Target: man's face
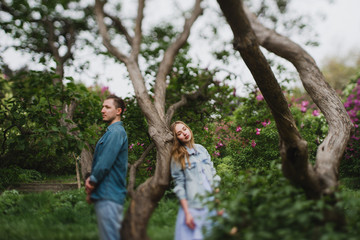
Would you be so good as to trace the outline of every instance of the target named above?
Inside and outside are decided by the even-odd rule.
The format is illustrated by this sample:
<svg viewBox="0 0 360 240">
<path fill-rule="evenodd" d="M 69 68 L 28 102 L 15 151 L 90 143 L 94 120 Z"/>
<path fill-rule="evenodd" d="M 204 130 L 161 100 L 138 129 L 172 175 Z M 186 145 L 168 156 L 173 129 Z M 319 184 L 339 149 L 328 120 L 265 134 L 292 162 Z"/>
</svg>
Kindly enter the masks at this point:
<svg viewBox="0 0 360 240">
<path fill-rule="evenodd" d="M 103 107 L 101 111 L 103 119 L 103 121 L 107 122 L 107 123 L 111 124 L 116 121 L 116 117 L 120 116 L 121 112 L 121 108 L 116 108 L 113 99 L 106 99 L 103 103 Z"/>
</svg>

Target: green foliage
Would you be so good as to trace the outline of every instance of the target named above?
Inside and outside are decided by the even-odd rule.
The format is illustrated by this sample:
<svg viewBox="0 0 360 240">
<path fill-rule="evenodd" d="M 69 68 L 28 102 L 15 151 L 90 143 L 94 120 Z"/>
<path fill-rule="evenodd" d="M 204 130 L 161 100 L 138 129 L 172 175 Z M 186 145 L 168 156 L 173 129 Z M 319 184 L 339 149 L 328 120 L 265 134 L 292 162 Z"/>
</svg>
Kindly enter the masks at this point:
<svg viewBox="0 0 360 240">
<path fill-rule="evenodd" d="M 340 56 L 338 55 L 326 58 L 322 68 L 322 71 L 327 82 L 336 90 L 341 91 L 348 87 L 349 84 L 353 83 L 353 81 L 348 81 L 352 78 L 357 75 L 360 67 L 360 58 L 356 51 L 351 51 L 351 53 L 344 56 Z M 353 66 L 349 64 L 350 61 L 354 62 Z"/>
<path fill-rule="evenodd" d="M 349 207 L 354 207 L 351 209 L 358 209 L 360 205 L 359 200 L 355 198 L 346 196 L 340 193 L 337 197 L 339 201 L 335 207 L 326 197 L 320 200 L 308 200 L 302 190 L 294 187 L 282 175 L 279 164 L 273 162 L 268 169 L 257 169 L 242 171 L 239 176 L 225 175 L 223 178 L 221 190 L 216 196 L 220 203 L 217 207 L 226 209 L 223 217 L 216 216 L 213 231 L 208 239 L 297 239 L 354 239 L 359 233 L 356 227 L 358 225 L 359 215 L 351 213 Z M 339 212 L 339 210 L 345 211 L 345 216 L 349 224 L 346 228 L 340 229 L 336 229 L 334 221 L 327 221 L 324 216 L 324 212 Z M 351 198 L 351 202 L 347 201 Z"/>
<path fill-rule="evenodd" d="M 42 179 L 41 175 L 38 171 L 30 169 L 22 169 L 17 166 L 13 165 L 7 168 L 0 168 L 0 191 L 4 190 L 7 187 L 12 184 L 27 182 L 38 181 Z"/>
<path fill-rule="evenodd" d="M 179 204 L 177 200 L 173 199 L 164 198 L 160 201 L 158 206 L 152 215 L 150 219 L 148 227 L 147 232 L 150 238 L 156 240 L 165 240 L 174 239 L 175 226 L 178 208 L 179 208 Z"/>
<path fill-rule="evenodd" d="M 62 60 L 68 60 L 72 57 L 71 50 L 82 31 L 90 31 L 92 26 L 89 26 L 87 21 L 91 16 L 92 12 L 85 8 L 81 7 L 78 0 L 46 1 L 34 1 L 30 2 L 25 0 L 13 0 L 2 2 L 1 13 L 6 14 L 7 18 L 0 18 L 3 31 L 14 39 L 14 47 L 33 54 L 38 54 L 40 63 L 45 63 L 55 55 L 53 46 L 56 46 L 56 48 L 68 51 L 68 54 L 61 54 Z M 64 63 L 70 64 L 70 60 Z M 88 46 L 92 42 L 87 42 Z M 78 48 L 84 48 L 79 45 Z M 56 60 L 59 61 L 58 57 Z"/>
<path fill-rule="evenodd" d="M 16 190 L 6 191 L 0 196 L 0 233 L 3 239 L 32 239 L 36 240 L 47 239 L 98 239 L 95 214 L 93 206 L 87 204 L 85 201 L 84 189 L 67 191 L 57 193 L 45 192 L 33 194 L 19 194 Z"/>
<path fill-rule="evenodd" d="M 21 73 L 9 79 L 0 79 L 0 81 L 8 85 L 11 89 L 6 97 L 1 99 L 0 112 L 0 129 L 4 132 L 0 137 L 2 146 L 0 158 L 0 167 L 5 168 L 11 165 L 16 165 L 22 168 L 29 169 L 34 169 L 40 172 L 53 173 L 69 173 L 74 171 L 75 162 L 74 154 L 78 155 L 86 143 L 95 144 L 98 135 L 102 130 L 101 126 L 98 122 L 100 118 L 100 111 L 94 111 L 94 109 L 101 109 L 101 101 L 96 92 L 91 92 L 81 84 L 75 84 L 71 78 L 65 86 L 60 84 L 52 85 L 52 79 L 56 76 L 51 73 L 30 71 Z M 68 118 L 67 114 L 64 112 L 65 106 L 74 103 L 79 103 L 72 118 Z M 62 121 L 73 125 L 72 129 L 68 130 L 61 122 Z"/>
<path fill-rule="evenodd" d="M 259 91 L 256 89 L 249 93 L 248 97 L 240 98 L 240 106 L 234 111 L 233 116 L 222 122 L 207 126 L 211 140 L 205 136 L 205 143 L 212 154 L 218 167 L 221 167 L 221 172 L 228 168 L 233 173 L 251 168 L 268 168 L 272 161 L 280 162 L 279 147 L 279 138 L 276 125 L 272 115 L 263 97 Z M 314 162 L 318 145 L 324 140 L 328 130 L 325 118 L 319 112 L 313 104 L 302 98 L 296 98 L 288 91 L 286 95 L 297 127 L 302 137 L 308 142 L 309 156 L 309 160 Z"/>
</svg>

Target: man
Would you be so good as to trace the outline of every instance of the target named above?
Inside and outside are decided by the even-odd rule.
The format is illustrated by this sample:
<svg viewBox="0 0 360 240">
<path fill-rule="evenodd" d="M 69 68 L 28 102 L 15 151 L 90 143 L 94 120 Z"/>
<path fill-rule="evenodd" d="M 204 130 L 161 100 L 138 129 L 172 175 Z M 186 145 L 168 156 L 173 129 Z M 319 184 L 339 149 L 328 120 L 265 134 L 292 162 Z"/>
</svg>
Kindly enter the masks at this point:
<svg viewBox="0 0 360 240">
<path fill-rule="evenodd" d="M 124 111 L 125 107 L 124 101 L 115 95 L 111 95 L 103 102 L 103 106 L 101 111 L 103 120 L 109 125 L 105 134 L 101 137 L 96 146 L 93 159 L 91 175 L 85 180 L 85 187 L 87 195 L 87 199 L 88 203 L 94 203 L 95 210 L 97 218 L 100 240 L 119 240 L 123 209 L 126 193 L 126 178 L 128 159 L 128 139 L 120 117 Z"/>
</svg>

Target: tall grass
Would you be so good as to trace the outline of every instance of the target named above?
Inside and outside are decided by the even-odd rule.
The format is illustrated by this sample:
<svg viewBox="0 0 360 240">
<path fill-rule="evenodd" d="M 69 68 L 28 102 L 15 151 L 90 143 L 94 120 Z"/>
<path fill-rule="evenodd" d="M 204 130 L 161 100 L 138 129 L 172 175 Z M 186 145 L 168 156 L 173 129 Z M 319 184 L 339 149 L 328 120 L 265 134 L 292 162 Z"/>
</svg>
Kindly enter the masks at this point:
<svg viewBox="0 0 360 240">
<path fill-rule="evenodd" d="M 150 238 L 154 240 L 170 240 L 174 239 L 175 224 L 179 205 L 177 199 L 173 198 L 167 199 L 169 198 L 163 198 L 159 203 L 158 207 L 154 212 L 150 220 L 147 232 Z"/>
<path fill-rule="evenodd" d="M 93 206 L 86 203 L 84 189 L 74 190 L 57 193 L 47 192 L 28 194 L 21 194 L 14 190 L 4 192 L 0 196 L 0 239 L 13 240 L 49 240 L 98 240 L 98 234 L 96 222 L 96 218 Z M 150 220 L 147 233 L 152 240 L 170 240 L 174 238 L 175 223 L 179 204 L 175 197 L 169 197 L 165 196 L 159 203 Z M 360 213 L 360 191 L 342 185 L 340 195 L 342 199 L 341 204 L 347 218 L 347 231 L 351 237 L 355 234 L 360 227 L 359 215 Z M 128 205 L 128 201 L 125 205 L 125 212 Z"/>
<path fill-rule="evenodd" d="M 86 203 L 84 189 L 65 191 L 59 193 L 45 192 L 39 193 L 21 194 L 15 190 L 7 191 L 3 192 L 0 196 L 0 239 L 9 240 L 98 240 L 98 232 L 96 222 L 96 218 L 93 206 Z M 148 229 L 148 233 L 151 239 L 156 240 L 168 240 L 173 239 L 174 230 L 178 206 L 177 200 L 165 198 L 160 201 L 158 208 L 155 211 L 150 220 Z M 124 206 L 127 207 L 128 203 Z"/>
<path fill-rule="evenodd" d="M 28 194 L 19 194 L 16 190 L 6 191 L 0 196 L 0 239 L 18 240 L 17 239 L 37 240 L 60 239 L 83 240 L 98 239 L 95 214 L 92 206 L 88 205 L 85 201 L 84 190 L 75 190 L 58 193 L 47 192 Z"/>
</svg>

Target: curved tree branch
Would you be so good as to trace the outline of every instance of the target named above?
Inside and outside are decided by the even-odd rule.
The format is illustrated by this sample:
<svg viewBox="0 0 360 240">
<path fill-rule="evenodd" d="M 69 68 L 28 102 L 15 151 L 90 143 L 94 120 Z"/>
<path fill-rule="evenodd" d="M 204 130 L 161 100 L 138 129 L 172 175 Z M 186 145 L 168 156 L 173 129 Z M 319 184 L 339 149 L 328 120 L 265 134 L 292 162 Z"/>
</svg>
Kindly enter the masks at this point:
<svg viewBox="0 0 360 240">
<path fill-rule="evenodd" d="M 155 99 L 154 103 L 157 110 L 159 114 L 162 118 L 164 117 L 165 109 L 166 81 L 166 77 L 169 73 L 173 64 L 175 57 L 179 50 L 186 42 L 189 36 L 191 28 L 198 17 L 202 14 L 203 10 L 200 5 L 202 0 L 196 0 L 195 5 L 190 18 L 186 19 L 184 24 L 183 31 L 172 45 L 167 49 L 161 62 L 159 68 L 156 78 L 155 87 Z"/>
<path fill-rule="evenodd" d="M 139 0 L 138 3 L 138 8 L 136 21 L 135 30 L 135 34 L 132 45 L 131 58 L 132 60 L 136 62 L 138 61 L 138 57 L 140 50 L 140 46 L 142 38 L 142 21 L 144 17 L 144 13 L 143 15 L 145 4 L 144 0 Z"/>
<path fill-rule="evenodd" d="M 76 39 L 75 34 L 76 36 L 74 27 L 72 24 L 66 23 L 68 31 L 64 34 L 64 37 L 66 42 L 67 50 L 65 54 L 61 57 L 62 61 L 62 63 L 65 63 L 68 59 L 72 58 L 73 55 L 71 50 L 72 46 L 76 43 L 75 42 Z"/>
<path fill-rule="evenodd" d="M 308 53 L 297 44 L 292 41 L 288 38 L 277 33 L 265 27 L 257 20 L 256 16 L 249 11 L 245 6 L 244 9 L 251 23 L 253 29 L 260 44 L 268 50 L 290 61 L 295 67 L 299 73 L 302 82 L 306 90 L 315 103 L 323 113 L 329 125 L 329 131 L 327 136 L 323 142 L 319 147 L 317 153 L 315 170 L 322 176 L 322 180 L 328 182 L 324 185 L 331 187 L 337 185 L 337 173 L 340 162 L 353 127 L 350 119 L 341 101 L 338 97 L 334 89 L 330 87 L 314 60 Z M 326 191 L 332 191 L 330 188 Z"/>
<path fill-rule="evenodd" d="M 133 41 L 133 39 L 130 35 L 125 27 L 122 23 L 120 19 L 110 15 L 111 14 L 105 13 L 104 14 L 104 15 L 112 20 L 113 24 L 120 33 L 124 35 L 129 45 L 132 45 Z"/>
<path fill-rule="evenodd" d="M 136 162 L 132 164 L 128 164 L 129 172 L 129 180 L 127 189 L 129 193 L 130 197 L 133 197 L 134 193 L 135 182 L 136 176 L 136 171 L 140 164 L 144 161 L 146 157 L 149 153 L 155 146 L 156 145 L 152 142 L 145 150 L 140 157 Z"/>
<path fill-rule="evenodd" d="M 102 36 L 102 41 L 104 45 L 112 55 L 113 55 L 121 61 L 126 63 L 128 59 L 127 56 L 122 53 L 113 45 L 112 45 L 109 34 L 108 35 L 108 30 L 105 24 L 104 19 L 105 14 L 104 13 L 103 7 L 106 1 L 102 2 L 101 0 L 96 0 L 95 3 L 95 9 L 96 19 L 98 23 L 100 35 Z"/>
<path fill-rule="evenodd" d="M 282 158 L 284 175 L 297 184 L 301 184 L 309 198 L 318 198 L 325 194 L 329 194 L 336 190 L 339 164 L 349 138 L 352 127 L 349 117 L 336 94 L 324 80 L 322 75 L 315 62 L 302 48 L 277 34 L 263 34 L 264 28 L 251 17 L 253 26 L 251 26 L 242 5 L 242 1 L 236 0 L 217 0 L 234 34 L 234 47 L 238 50 L 252 74 L 274 116 L 280 137 L 280 153 Z M 317 156 L 316 166 L 314 169 L 308 162 L 307 142 L 300 135 L 296 127 L 295 122 L 287 106 L 286 100 L 277 81 L 259 48 L 258 40 L 265 47 L 271 49 L 281 56 L 285 57 L 293 63 L 299 72 L 305 88 L 324 114 L 329 124 L 329 133 L 327 137 L 319 148 Z M 253 27 L 258 35 L 256 36 L 252 28 Z"/>
<path fill-rule="evenodd" d="M 193 102 L 197 100 L 198 98 L 207 96 L 206 95 L 205 92 L 208 87 L 213 81 L 212 77 L 211 79 L 210 77 L 198 90 L 190 94 L 182 95 L 180 100 L 169 107 L 166 114 L 166 124 L 169 125 L 170 125 L 172 118 L 177 109 L 186 105 L 190 99 Z"/>
</svg>

